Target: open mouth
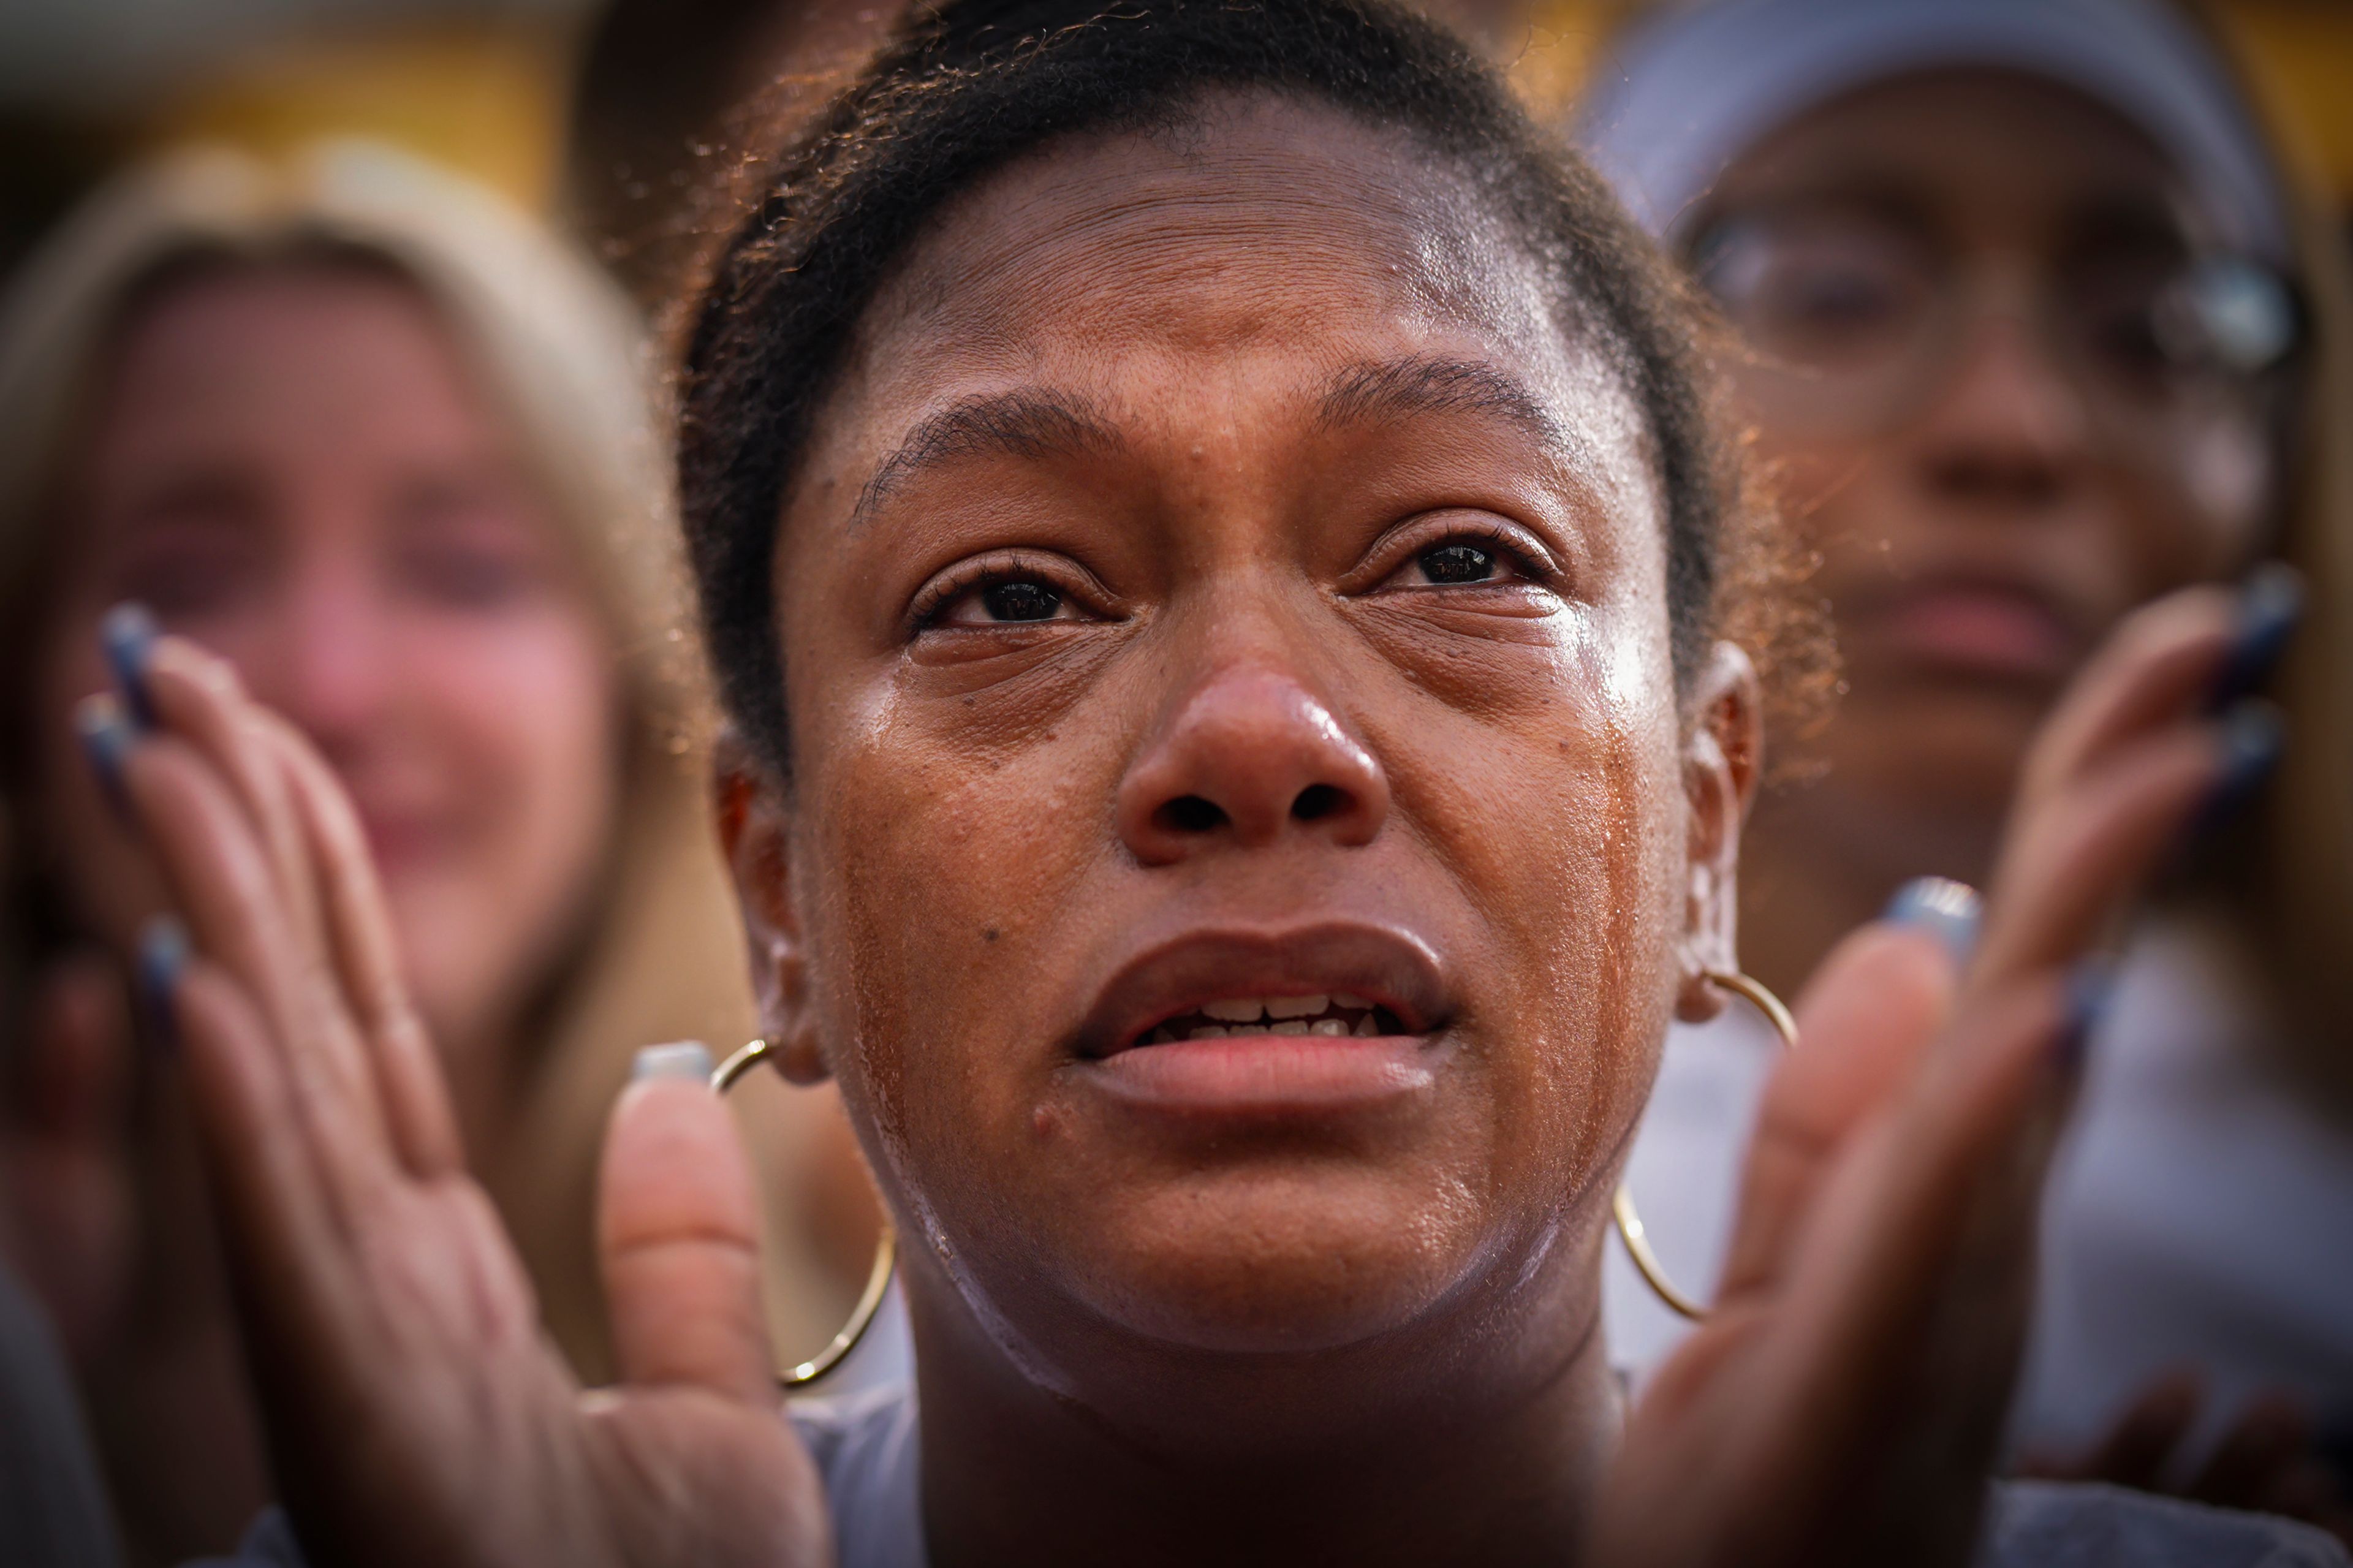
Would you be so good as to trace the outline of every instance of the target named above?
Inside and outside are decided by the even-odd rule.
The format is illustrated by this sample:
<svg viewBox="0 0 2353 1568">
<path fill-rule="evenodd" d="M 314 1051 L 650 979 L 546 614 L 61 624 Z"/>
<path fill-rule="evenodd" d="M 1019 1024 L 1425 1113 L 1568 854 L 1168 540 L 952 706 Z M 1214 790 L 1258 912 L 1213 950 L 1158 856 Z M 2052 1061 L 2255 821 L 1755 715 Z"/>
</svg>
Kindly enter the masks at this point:
<svg viewBox="0 0 2353 1568">
<path fill-rule="evenodd" d="M 1405 1033 L 1397 1016 L 1363 996 L 1345 992 L 1293 995 L 1239 997 L 1208 1003 L 1190 1012 L 1166 1019 L 1135 1042 L 1135 1046 L 1165 1045 L 1187 1041 L 1255 1036 L 1381 1037 Z"/>
</svg>

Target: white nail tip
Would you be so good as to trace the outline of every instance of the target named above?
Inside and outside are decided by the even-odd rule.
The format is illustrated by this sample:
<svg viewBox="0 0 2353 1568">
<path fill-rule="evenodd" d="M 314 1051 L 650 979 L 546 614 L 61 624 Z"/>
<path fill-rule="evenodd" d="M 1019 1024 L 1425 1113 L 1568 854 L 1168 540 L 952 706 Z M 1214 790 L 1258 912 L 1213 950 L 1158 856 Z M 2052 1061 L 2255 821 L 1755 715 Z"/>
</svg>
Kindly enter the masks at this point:
<svg viewBox="0 0 2353 1568">
<path fill-rule="evenodd" d="M 707 1081 L 712 1070 L 712 1057 L 701 1042 L 681 1041 L 644 1047 L 635 1056 L 631 1076 L 632 1081 L 673 1078 L 701 1082 Z"/>
</svg>

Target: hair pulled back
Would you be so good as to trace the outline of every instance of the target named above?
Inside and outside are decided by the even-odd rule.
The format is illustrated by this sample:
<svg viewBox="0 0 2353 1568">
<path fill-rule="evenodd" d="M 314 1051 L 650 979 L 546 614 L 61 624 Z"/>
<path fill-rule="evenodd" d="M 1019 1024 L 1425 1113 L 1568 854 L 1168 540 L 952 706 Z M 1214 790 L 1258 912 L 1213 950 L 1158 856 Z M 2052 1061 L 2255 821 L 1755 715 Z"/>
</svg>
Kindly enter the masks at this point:
<svg viewBox="0 0 2353 1568">
<path fill-rule="evenodd" d="M 1689 302 L 1673 275 L 1588 167 L 1532 126 L 1496 78 L 1448 35 L 1380 0 L 951 0 L 919 11 L 906 30 L 763 177 L 744 218 L 720 247 L 685 325 L 679 447 L 682 521 L 720 698 L 762 763 L 788 778 L 789 747 L 772 566 L 781 511 L 804 459 L 811 424 L 871 297 L 946 201 L 1053 138 L 1181 126 L 1207 94 L 1252 90 L 1319 100 L 1456 164 L 1557 286 L 1556 316 L 1605 357 L 1644 414 L 1667 513 L 1667 585 L 1676 678 L 1688 679 L 1714 632 L 1726 520 L 1745 508 L 1742 466 L 1719 437 Z"/>
</svg>

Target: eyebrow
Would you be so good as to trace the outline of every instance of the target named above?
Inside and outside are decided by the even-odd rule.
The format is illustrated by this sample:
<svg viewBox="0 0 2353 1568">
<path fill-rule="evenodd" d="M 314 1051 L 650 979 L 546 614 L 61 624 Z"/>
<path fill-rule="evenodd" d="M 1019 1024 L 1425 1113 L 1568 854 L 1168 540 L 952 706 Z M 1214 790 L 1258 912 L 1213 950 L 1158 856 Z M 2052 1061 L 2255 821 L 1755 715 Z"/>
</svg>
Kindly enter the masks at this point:
<svg viewBox="0 0 2353 1568">
<path fill-rule="evenodd" d="M 1435 414 L 1472 413 L 1494 416 L 1519 428 L 1556 454 L 1574 458 L 1580 447 L 1523 381 L 1495 365 L 1475 361 L 1426 355 L 1348 366 L 1334 378 L 1324 396 L 1320 420 L 1326 428 Z"/>
<path fill-rule="evenodd" d="M 849 524 L 853 529 L 868 518 L 892 490 L 926 469 L 971 457 L 1003 455 L 1030 459 L 1110 451 L 1124 444 L 1120 433 L 1081 397 L 1050 389 L 1029 388 L 967 398 L 919 421 L 877 468 L 860 493 Z"/>
</svg>

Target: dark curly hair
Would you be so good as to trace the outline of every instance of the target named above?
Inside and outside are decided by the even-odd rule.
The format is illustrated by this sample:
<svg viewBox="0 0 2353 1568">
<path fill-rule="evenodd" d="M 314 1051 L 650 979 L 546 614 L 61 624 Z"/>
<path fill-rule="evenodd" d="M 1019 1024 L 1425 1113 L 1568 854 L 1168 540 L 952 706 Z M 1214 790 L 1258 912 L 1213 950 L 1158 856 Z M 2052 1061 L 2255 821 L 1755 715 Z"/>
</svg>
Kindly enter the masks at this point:
<svg viewBox="0 0 2353 1568">
<path fill-rule="evenodd" d="M 1213 94 L 1253 91 L 1315 100 L 1409 140 L 1460 170 L 1556 284 L 1556 315 L 1603 355 L 1644 414 L 1667 512 L 1667 586 L 1676 679 L 1688 681 L 1713 635 L 1740 635 L 1716 610 L 1760 557 L 1744 542 L 1763 539 L 1740 454 L 1725 440 L 1695 332 L 1700 315 L 1683 285 L 1586 165 L 1534 127 L 1493 73 L 1440 29 L 1377 0 L 949 0 L 922 8 L 861 78 L 753 178 L 742 221 L 719 244 L 682 325 L 679 450 L 682 522 L 720 699 L 761 762 L 788 779 L 791 753 L 771 574 L 780 514 L 853 330 L 877 289 L 948 199 L 1057 137 L 1166 129 L 1186 123 Z M 1780 633 L 1760 625 L 1744 638 L 1763 662 Z"/>
</svg>

